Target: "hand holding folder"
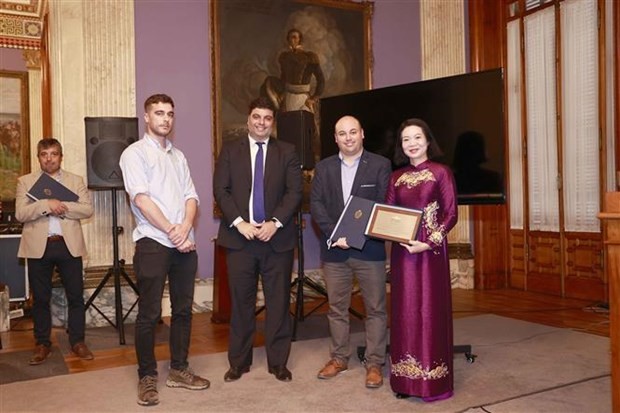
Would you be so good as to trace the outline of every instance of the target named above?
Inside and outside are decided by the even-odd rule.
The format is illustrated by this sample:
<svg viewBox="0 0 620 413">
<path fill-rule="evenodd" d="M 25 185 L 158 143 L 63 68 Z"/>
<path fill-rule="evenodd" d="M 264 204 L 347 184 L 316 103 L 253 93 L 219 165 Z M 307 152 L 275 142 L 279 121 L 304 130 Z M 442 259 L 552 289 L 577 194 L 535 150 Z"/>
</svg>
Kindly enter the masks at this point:
<svg viewBox="0 0 620 413">
<path fill-rule="evenodd" d="M 372 211 L 375 202 L 367 199 L 351 195 L 347 201 L 339 219 L 333 231 L 328 240 L 328 248 L 330 248 L 332 243 L 343 237 L 347 239 L 347 244 L 352 248 L 360 250 L 364 247 L 367 237 L 364 233 Z"/>
<path fill-rule="evenodd" d="M 404 243 L 414 240 L 421 222 L 423 211 L 415 209 L 383 204 L 355 196 L 350 196 L 340 217 L 328 241 L 328 248 L 340 238 L 345 237 L 350 247 L 361 250 L 368 238 Z"/>
<path fill-rule="evenodd" d="M 26 194 L 30 198 L 35 201 L 38 201 L 44 199 L 55 199 L 62 202 L 78 202 L 79 196 L 46 173 L 42 173 L 39 178 Z M 64 219 L 66 218 L 62 215 L 58 215 L 59 218 Z"/>
<path fill-rule="evenodd" d="M 78 202 L 79 196 L 46 173 L 42 173 L 40 177 L 30 189 L 26 195 L 35 201 L 38 201 L 42 199 L 56 199 L 65 202 Z"/>
</svg>

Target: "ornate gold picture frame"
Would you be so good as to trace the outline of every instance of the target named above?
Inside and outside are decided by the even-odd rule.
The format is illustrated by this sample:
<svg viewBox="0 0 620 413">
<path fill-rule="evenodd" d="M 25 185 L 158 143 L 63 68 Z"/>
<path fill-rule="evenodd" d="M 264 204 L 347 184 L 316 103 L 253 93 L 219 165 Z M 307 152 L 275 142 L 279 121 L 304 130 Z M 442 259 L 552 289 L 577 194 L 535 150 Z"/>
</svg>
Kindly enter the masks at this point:
<svg viewBox="0 0 620 413">
<path fill-rule="evenodd" d="M 30 171 L 29 119 L 29 112 L 28 73 L 16 71 L 0 71 L 0 200 L 14 200 L 18 177 Z"/>
</svg>

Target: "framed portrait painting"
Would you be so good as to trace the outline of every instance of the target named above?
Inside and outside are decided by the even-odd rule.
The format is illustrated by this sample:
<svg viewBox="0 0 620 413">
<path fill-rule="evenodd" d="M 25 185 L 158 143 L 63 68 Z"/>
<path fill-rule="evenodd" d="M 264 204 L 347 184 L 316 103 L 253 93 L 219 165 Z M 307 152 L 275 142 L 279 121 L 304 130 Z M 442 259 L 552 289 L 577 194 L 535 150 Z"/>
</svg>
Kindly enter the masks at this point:
<svg viewBox="0 0 620 413">
<path fill-rule="evenodd" d="M 315 122 L 319 122 L 318 109 L 320 98 L 362 91 L 370 88 L 372 60 L 370 25 L 373 8 L 373 2 L 357 2 L 344 0 L 210 0 L 212 57 L 213 151 L 216 158 L 224 142 L 247 135 L 248 104 L 259 96 L 269 97 L 279 111 L 305 110 L 315 113 Z"/>
<path fill-rule="evenodd" d="M 0 71 L 0 200 L 14 200 L 18 177 L 30 171 L 29 121 L 28 88 L 28 73 L 15 71 Z"/>
</svg>

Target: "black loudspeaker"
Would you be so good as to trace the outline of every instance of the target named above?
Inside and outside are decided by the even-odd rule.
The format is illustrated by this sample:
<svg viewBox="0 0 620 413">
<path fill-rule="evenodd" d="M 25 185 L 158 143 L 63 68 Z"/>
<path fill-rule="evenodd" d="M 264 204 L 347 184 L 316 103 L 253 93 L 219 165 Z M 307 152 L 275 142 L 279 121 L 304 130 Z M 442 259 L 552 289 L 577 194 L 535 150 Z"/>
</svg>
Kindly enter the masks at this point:
<svg viewBox="0 0 620 413">
<path fill-rule="evenodd" d="M 294 144 L 303 169 L 308 170 L 313 169 L 315 165 L 314 155 L 312 148 L 312 141 L 315 134 L 314 114 L 310 112 L 301 110 L 278 113 L 277 121 L 277 131 L 278 139 Z"/>
<path fill-rule="evenodd" d="M 10 301 L 26 301 L 29 297 L 28 269 L 26 260 L 17 256 L 21 235 L 17 234 L 0 234 L 0 283 L 7 285 L 9 288 L 9 293 Z"/>
<path fill-rule="evenodd" d="M 120 157 L 125 148 L 138 139 L 138 119 L 126 117 L 85 117 L 88 187 L 92 189 L 124 188 L 121 170 L 119 164 Z"/>
</svg>

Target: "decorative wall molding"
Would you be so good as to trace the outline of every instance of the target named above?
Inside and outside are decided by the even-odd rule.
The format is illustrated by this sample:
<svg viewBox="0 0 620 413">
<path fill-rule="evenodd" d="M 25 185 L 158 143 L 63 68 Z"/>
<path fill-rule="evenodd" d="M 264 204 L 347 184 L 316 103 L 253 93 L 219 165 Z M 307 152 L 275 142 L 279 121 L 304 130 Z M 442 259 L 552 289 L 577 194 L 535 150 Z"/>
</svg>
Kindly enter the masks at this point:
<svg viewBox="0 0 620 413">
<path fill-rule="evenodd" d="M 28 49 L 35 50 L 41 48 L 41 37 L 43 30 L 43 16 L 46 10 L 48 0 L 5 0 L 0 2 L 0 47 Z"/>
<path fill-rule="evenodd" d="M 37 70 L 41 70 L 41 50 L 30 50 L 26 49 L 22 51 L 22 55 L 28 69 Z"/>
</svg>

